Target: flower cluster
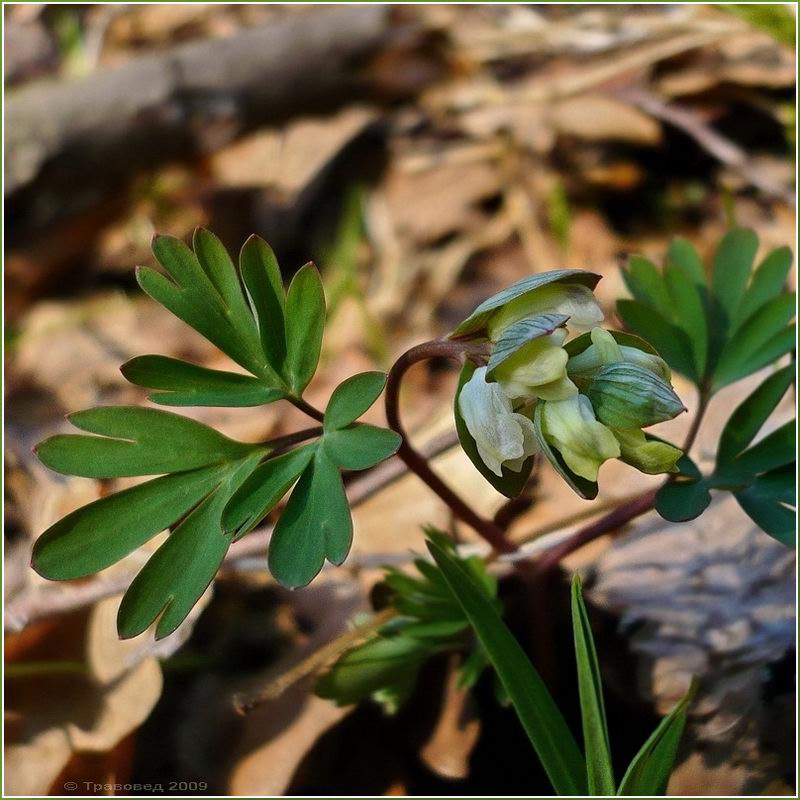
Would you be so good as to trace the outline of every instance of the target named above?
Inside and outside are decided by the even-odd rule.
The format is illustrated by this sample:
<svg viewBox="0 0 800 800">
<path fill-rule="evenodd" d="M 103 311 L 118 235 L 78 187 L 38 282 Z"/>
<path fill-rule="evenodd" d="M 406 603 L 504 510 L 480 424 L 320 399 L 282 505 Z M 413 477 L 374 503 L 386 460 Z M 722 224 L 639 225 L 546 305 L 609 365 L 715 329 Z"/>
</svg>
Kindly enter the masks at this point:
<svg viewBox="0 0 800 800">
<path fill-rule="evenodd" d="M 670 385 L 670 368 L 642 339 L 598 327 L 604 317 L 592 290 L 600 276 L 575 270 L 562 270 L 524 279 L 481 305 L 450 337 L 490 342 L 490 354 L 463 385 L 457 399 L 457 409 L 484 466 L 499 478 L 508 470 L 518 473 L 531 456 L 540 450 L 575 487 L 583 481 L 596 484 L 599 468 L 607 459 L 618 458 L 648 474 L 674 472 L 682 451 L 674 446 L 646 436 L 642 429 L 672 418 L 685 409 Z"/>
</svg>

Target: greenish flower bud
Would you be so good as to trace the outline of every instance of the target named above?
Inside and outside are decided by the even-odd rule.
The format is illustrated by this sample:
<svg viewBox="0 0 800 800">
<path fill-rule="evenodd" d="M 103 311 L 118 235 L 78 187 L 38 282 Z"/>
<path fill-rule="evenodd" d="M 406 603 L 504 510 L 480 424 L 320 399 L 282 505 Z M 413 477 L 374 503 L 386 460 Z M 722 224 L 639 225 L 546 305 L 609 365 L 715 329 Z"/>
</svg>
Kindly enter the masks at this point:
<svg viewBox="0 0 800 800">
<path fill-rule="evenodd" d="M 492 372 L 493 379 L 497 381 L 505 394 L 512 399 L 530 399 L 561 400 L 578 393 L 577 387 L 569 379 L 566 374 L 568 355 L 562 346 L 567 334 L 565 329 L 557 329 L 552 334 L 529 341 L 498 365 Z"/>
<path fill-rule="evenodd" d="M 686 409 L 670 385 L 651 371 L 636 364 L 624 363 L 613 363 L 600 368 L 589 385 L 586 393 L 599 420 L 612 428 L 631 429 L 646 427 L 673 418 Z"/>
<path fill-rule="evenodd" d="M 620 446 L 612 431 L 596 419 L 592 406 L 586 396 L 578 394 L 564 400 L 544 403 L 542 411 L 542 432 L 548 444 L 558 451 L 571 471 L 589 481 L 596 482 L 600 465 L 608 459 L 619 457 L 621 453 Z"/>
<path fill-rule="evenodd" d="M 592 344 L 582 352 L 570 358 L 567 367 L 570 378 L 578 380 L 590 379 L 605 365 L 618 362 L 632 363 L 650 371 L 669 383 L 672 373 L 665 361 L 658 356 L 635 347 L 619 344 L 609 332 L 601 328 L 594 328 L 591 333 Z"/>
<path fill-rule="evenodd" d="M 619 443 L 621 451 L 621 460 L 647 474 L 675 473 L 679 471 L 676 463 L 684 453 L 678 448 L 665 442 L 648 440 L 641 430 L 626 430 L 614 429 L 613 433 Z"/>
</svg>

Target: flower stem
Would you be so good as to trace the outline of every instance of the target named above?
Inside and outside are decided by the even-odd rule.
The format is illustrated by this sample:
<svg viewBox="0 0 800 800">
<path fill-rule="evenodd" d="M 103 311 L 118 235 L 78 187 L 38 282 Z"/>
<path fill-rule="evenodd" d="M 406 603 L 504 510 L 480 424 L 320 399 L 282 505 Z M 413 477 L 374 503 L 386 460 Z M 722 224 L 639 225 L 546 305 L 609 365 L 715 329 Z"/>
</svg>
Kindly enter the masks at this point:
<svg viewBox="0 0 800 800">
<path fill-rule="evenodd" d="M 411 348 L 400 357 L 390 370 L 386 388 L 386 413 L 389 426 L 403 438 L 397 454 L 405 464 L 443 500 L 457 518 L 469 525 L 499 553 L 514 552 L 515 546 L 506 537 L 504 532 L 497 524 L 479 515 L 460 497 L 435 474 L 424 457 L 410 445 L 407 434 L 400 419 L 399 406 L 400 385 L 405 374 L 415 363 L 437 357 L 454 359 L 461 362 L 466 351 L 471 348 L 472 344 L 441 339 L 436 339 Z"/>
</svg>

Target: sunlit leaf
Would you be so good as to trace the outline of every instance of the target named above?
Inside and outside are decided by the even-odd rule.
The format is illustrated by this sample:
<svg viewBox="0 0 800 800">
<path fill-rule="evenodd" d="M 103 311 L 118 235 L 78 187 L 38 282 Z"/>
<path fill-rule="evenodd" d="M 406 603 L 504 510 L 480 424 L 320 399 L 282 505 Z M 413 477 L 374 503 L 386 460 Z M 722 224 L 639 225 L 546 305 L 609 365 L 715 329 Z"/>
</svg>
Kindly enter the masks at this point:
<svg viewBox="0 0 800 800">
<path fill-rule="evenodd" d="M 160 390 L 148 396 L 151 401 L 159 404 L 171 406 L 214 406 L 241 407 L 267 404 L 284 397 L 284 392 L 251 376 L 210 369 L 165 356 L 155 355 L 145 355 L 131 359 L 119 368 L 126 379 L 135 385 Z"/>
<path fill-rule="evenodd" d="M 300 269 L 294 277 L 289 287 L 286 302 L 286 327 L 287 351 L 285 373 L 291 389 L 297 396 L 301 395 L 315 373 L 319 360 L 326 314 L 324 292 L 319 272 L 313 264 L 309 263 Z"/>
<path fill-rule="evenodd" d="M 360 470 L 367 469 L 379 463 L 397 452 L 402 440 L 396 432 L 366 424 L 355 423 L 346 428 L 325 433 L 324 440 L 324 448 L 331 460 L 340 468 L 351 470 Z"/>
<path fill-rule="evenodd" d="M 326 559 L 337 566 L 343 563 L 352 544 L 352 523 L 350 511 L 339 470 L 327 454 L 325 447 L 318 447 L 313 458 L 301 476 L 273 532 L 269 548 L 269 568 L 275 578 L 286 587 L 293 588 L 307 585 L 319 573 Z"/>
<path fill-rule="evenodd" d="M 86 477 L 103 478 L 162 474 L 194 469 L 243 457 L 259 447 L 234 441 L 198 422 L 170 412 L 130 406 L 96 408 L 71 414 L 68 418 L 75 427 L 98 436 L 66 434 L 53 436 L 37 446 L 37 455 L 45 465 L 61 473 Z"/>
<path fill-rule="evenodd" d="M 257 464 L 260 455 L 256 453 L 231 466 L 222 482 L 170 535 L 137 575 L 126 592 L 120 605 L 117 621 L 119 635 L 123 638 L 130 638 L 143 632 L 157 619 L 156 638 L 162 638 L 172 633 L 186 617 L 213 580 L 231 543 L 231 538 L 222 531 L 221 514 L 230 496 Z"/>
<path fill-rule="evenodd" d="M 380 372 L 364 372 L 349 378 L 336 387 L 331 397 L 325 412 L 324 424 L 326 431 L 331 431 L 346 427 L 359 418 L 367 409 L 371 407 L 383 390 L 386 383 L 387 374 Z"/>
</svg>

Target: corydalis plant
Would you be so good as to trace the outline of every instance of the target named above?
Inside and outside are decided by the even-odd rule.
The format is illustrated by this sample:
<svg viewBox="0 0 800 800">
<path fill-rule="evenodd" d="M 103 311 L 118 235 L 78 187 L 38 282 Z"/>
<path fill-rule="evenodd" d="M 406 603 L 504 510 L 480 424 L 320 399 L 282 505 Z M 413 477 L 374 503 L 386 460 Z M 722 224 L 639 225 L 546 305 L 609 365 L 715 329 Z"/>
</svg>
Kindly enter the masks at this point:
<svg viewBox="0 0 800 800">
<path fill-rule="evenodd" d="M 597 478 L 601 464 L 616 457 L 649 474 L 676 472 L 681 450 L 669 444 L 648 439 L 642 429 L 672 418 L 685 409 L 670 384 L 670 368 L 645 341 L 632 335 L 596 327 L 604 316 L 592 292 L 601 276 L 575 270 L 559 270 L 523 279 L 481 304 L 451 335 L 450 339 L 464 343 L 466 356 L 455 405 L 455 418 L 462 446 L 480 472 L 501 492 L 512 498 L 521 491 L 533 466 L 533 456 L 540 451 L 581 497 L 594 498 L 598 493 Z M 590 327 L 591 331 L 571 339 L 570 334 Z"/>
<path fill-rule="evenodd" d="M 72 414 L 69 421 L 88 435 L 57 435 L 39 444 L 38 455 L 44 464 L 61 473 L 97 478 L 161 476 L 99 500 L 73 512 L 46 531 L 35 543 L 32 566 L 45 577 L 60 580 L 84 577 L 109 567 L 169 527 L 172 531 L 129 586 L 120 606 L 117 627 L 122 638 L 138 635 L 156 621 L 156 637 L 164 637 L 176 629 L 212 581 L 232 542 L 252 530 L 296 484 L 270 542 L 268 564 L 275 578 L 290 588 L 309 584 L 327 560 L 338 565 L 345 560 L 352 541 L 352 522 L 340 471 L 366 469 L 395 453 L 401 439 L 395 432 L 355 422 L 378 398 L 387 379 L 383 373 L 367 372 L 348 379 L 335 390 L 324 413 L 310 406 L 302 397 L 318 366 L 325 318 L 325 298 L 319 273 L 311 263 L 298 270 L 286 292 L 273 252 L 263 240 L 252 236 L 241 250 L 238 271 L 216 236 L 202 229 L 194 233 L 194 251 L 173 237 L 156 236 L 152 250 L 167 275 L 145 267 L 137 271 L 138 282 L 147 293 L 217 346 L 250 374 L 213 370 L 155 354 L 136 358 L 121 367 L 130 382 L 154 390 L 152 402 L 175 406 L 251 406 L 286 400 L 323 424 L 263 443 L 237 443 L 204 425 L 173 413 L 149 408 L 107 407 Z"/>
</svg>

